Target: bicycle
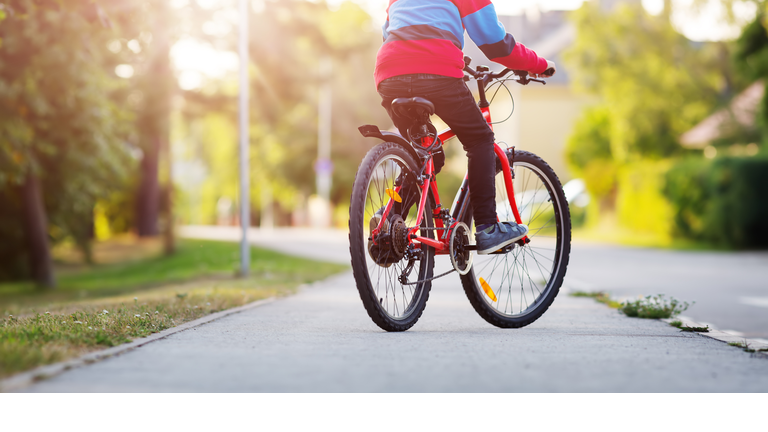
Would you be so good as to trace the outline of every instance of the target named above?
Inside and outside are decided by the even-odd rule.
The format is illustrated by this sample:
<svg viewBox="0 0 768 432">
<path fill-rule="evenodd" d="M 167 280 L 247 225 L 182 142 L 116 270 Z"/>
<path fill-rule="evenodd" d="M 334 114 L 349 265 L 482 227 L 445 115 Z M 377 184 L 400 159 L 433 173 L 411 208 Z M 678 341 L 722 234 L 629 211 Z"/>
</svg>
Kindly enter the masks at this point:
<svg viewBox="0 0 768 432">
<path fill-rule="evenodd" d="M 571 234 L 570 212 L 560 181 L 548 164 L 532 153 L 511 148 L 503 149 L 495 142 L 497 216 L 500 221 L 511 220 L 528 225 L 529 231 L 526 237 L 489 255 L 474 255 L 471 197 L 466 174 L 449 210 L 443 207 L 437 188 L 433 156 L 441 151 L 443 143 L 456 136 L 449 129 L 438 133 L 428 118 L 435 112 L 431 101 L 419 97 L 394 99 L 392 108 L 415 121 L 404 137 L 369 124 L 358 128 L 363 136 L 384 140 L 366 154 L 356 173 L 351 198 L 349 227 L 350 251 L 354 277 L 364 307 L 375 324 L 387 331 L 406 331 L 418 321 L 426 305 L 433 280 L 454 272 L 459 273 L 463 288 L 474 310 L 489 323 L 502 328 L 519 328 L 531 324 L 547 310 L 558 293 L 568 265 Z M 486 66 L 470 67 L 471 59 L 465 56 L 465 81 L 476 80 L 479 94 L 479 106 L 488 123 L 492 124 L 486 91 L 494 82 L 504 87 L 507 80 L 524 85 L 534 82 L 546 83 L 528 76 L 527 72 L 507 69 L 495 74 Z M 448 255 L 452 265 L 451 271 L 434 276 L 435 255 Z M 504 78 L 512 72 L 515 78 Z"/>
</svg>

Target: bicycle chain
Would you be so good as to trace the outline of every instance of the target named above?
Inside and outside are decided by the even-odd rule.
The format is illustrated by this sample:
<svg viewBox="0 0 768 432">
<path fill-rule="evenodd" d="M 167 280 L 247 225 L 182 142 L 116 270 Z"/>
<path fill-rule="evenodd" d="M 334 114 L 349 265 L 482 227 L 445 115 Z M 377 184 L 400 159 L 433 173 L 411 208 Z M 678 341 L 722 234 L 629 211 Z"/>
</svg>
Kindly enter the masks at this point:
<svg viewBox="0 0 768 432">
<path fill-rule="evenodd" d="M 444 273 L 427 279 L 415 281 L 416 282 L 401 283 L 401 285 L 406 286 L 414 285 L 434 280 L 445 276 L 456 271 L 455 269 L 451 269 L 451 270 Z M 441 228 L 435 227 L 420 227 L 419 230 L 431 230 L 435 231 L 442 230 L 449 230 L 452 228 L 446 227 Z"/>
<path fill-rule="evenodd" d="M 401 285 L 406 286 L 414 285 L 425 282 L 431 281 L 436 279 L 447 275 L 457 270 L 453 269 L 449 271 L 439 275 L 427 279 L 415 281 L 416 282 L 401 283 Z"/>
</svg>

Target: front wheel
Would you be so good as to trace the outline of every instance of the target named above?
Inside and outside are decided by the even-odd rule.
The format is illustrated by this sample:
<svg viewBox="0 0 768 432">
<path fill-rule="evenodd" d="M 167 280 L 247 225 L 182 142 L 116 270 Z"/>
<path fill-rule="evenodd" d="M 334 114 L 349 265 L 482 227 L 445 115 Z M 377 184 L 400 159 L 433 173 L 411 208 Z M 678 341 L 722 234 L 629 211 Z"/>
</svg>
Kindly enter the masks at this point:
<svg viewBox="0 0 768 432">
<path fill-rule="evenodd" d="M 417 248 L 408 240 L 407 233 L 416 226 L 421 190 L 415 182 L 413 173 L 419 172 L 419 167 L 407 150 L 395 143 L 382 143 L 370 150 L 361 164 L 356 175 L 351 198 L 349 226 L 350 253 L 355 281 L 363 304 L 370 317 L 378 326 L 387 331 L 404 331 L 414 325 L 424 310 L 429 294 L 434 263 L 434 249 L 429 247 Z M 419 234 L 424 237 L 434 238 L 431 197 L 428 197 L 423 211 Z M 391 210 L 386 214 L 385 209 L 393 199 Z M 400 194 L 396 193 L 398 185 L 403 185 Z"/>
<path fill-rule="evenodd" d="M 529 227 L 529 244 L 515 244 L 514 248 L 489 255 L 477 255 L 471 271 L 460 278 L 469 301 L 480 316 L 493 325 L 504 328 L 519 328 L 530 324 L 540 317 L 553 302 L 563 281 L 569 260 L 571 233 L 570 211 L 560 181 L 549 165 L 536 155 L 525 151 L 516 151 L 514 159 L 509 161 L 514 171 L 513 183 L 516 203 L 523 224 Z M 497 215 L 500 221 L 515 221 L 502 174 L 498 172 L 496 176 L 496 199 Z M 470 214 L 465 222 L 472 227 Z"/>
</svg>

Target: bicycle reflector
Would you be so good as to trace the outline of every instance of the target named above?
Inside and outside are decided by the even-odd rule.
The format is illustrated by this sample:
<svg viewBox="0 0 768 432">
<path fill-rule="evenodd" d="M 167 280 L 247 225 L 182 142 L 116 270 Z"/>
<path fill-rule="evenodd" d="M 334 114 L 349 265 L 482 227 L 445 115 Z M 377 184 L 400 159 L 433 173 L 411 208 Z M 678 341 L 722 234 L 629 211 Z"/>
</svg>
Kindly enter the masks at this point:
<svg viewBox="0 0 768 432">
<path fill-rule="evenodd" d="M 396 191 L 388 188 L 386 191 L 387 194 L 390 198 L 399 203 L 402 203 L 402 199 Z"/>
<path fill-rule="evenodd" d="M 498 300 L 492 289 L 486 281 L 481 277 L 479 279 L 481 286 L 486 294 L 490 297 L 493 302 L 497 302 Z"/>
</svg>

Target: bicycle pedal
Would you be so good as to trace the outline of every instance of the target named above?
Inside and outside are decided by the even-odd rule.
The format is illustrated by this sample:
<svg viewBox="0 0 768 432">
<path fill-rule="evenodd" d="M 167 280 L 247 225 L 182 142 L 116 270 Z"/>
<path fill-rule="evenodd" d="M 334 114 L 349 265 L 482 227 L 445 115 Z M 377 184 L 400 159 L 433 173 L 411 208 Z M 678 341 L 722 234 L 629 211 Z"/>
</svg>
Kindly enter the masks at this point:
<svg viewBox="0 0 768 432">
<path fill-rule="evenodd" d="M 501 255 L 509 253 L 509 252 L 515 248 L 516 243 L 511 243 L 511 244 L 504 247 L 498 250 L 488 254 L 489 255 Z"/>
</svg>

